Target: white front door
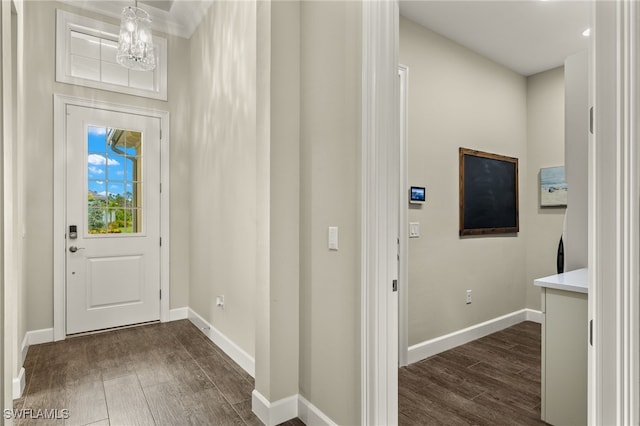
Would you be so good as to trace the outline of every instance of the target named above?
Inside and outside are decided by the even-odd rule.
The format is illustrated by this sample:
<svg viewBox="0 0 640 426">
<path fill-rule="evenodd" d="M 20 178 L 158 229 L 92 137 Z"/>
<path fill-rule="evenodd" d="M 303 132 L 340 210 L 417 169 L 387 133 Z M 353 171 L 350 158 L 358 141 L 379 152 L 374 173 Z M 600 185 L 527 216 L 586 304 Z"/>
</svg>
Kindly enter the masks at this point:
<svg viewBox="0 0 640 426">
<path fill-rule="evenodd" d="M 160 120 L 157 118 L 98 109 L 67 105 L 66 140 L 66 334 L 70 334 L 156 320 L 160 319 Z"/>
</svg>

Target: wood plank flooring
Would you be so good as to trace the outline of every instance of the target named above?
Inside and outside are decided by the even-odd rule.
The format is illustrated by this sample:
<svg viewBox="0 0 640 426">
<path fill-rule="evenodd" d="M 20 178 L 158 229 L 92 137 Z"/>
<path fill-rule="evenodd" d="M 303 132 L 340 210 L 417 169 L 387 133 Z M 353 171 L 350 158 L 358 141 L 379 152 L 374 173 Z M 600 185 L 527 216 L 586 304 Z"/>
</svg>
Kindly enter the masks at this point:
<svg viewBox="0 0 640 426">
<path fill-rule="evenodd" d="M 399 425 L 546 425 L 540 419 L 540 380 L 541 354 L 540 325 L 532 322 L 524 322 L 514 326 L 442 353 L 399 370 Z"/>
<path fill-rule="evenodd" d="M 155 324 L 72 338 L 59 342 L 31 346 L 25 359 L 26 387 L 23 397 L 14 401 L 14 410 L 28 409 L 26 417 L 13 423 L 21 425 L 39 424 L 72 425 L 262 425 L 251 410 L 251 395 L 255 381 L 187 320 L 167 323 Z M 38 419 L 38 410 L 56 410 L 58 419 L 48 420 Z M 300 420 L 295 419 L 284 424 L 288 426 L 304 425 Z M 65 415 L 63 409 L 68 410 L 68 419 Z"/>
<path fill-rule="evenodd" d="M 79 337 L 30 347 L 25 363 L 26 375 L 26 389 L 23 397 L 14 401 L 14 410 L 30 409 L 34 415 L 40 410 L 68 409 L 68 419 L 49 420 L 26 418 L 14 423 L 21 425 L 39 424 L 78 425 L 262 425 L 251 411 L 251 393 L 254 388 L 253 378 L 246 373 L 187 320 L 150 325 Z M 540 324 L 524 322 L 517 325 L 399 370 L 399 421 L 401 425 L 543 425 L 540 419 Z M 304 423 L 295 418 L 285 426 L 299 426 Z"/>
</svg>

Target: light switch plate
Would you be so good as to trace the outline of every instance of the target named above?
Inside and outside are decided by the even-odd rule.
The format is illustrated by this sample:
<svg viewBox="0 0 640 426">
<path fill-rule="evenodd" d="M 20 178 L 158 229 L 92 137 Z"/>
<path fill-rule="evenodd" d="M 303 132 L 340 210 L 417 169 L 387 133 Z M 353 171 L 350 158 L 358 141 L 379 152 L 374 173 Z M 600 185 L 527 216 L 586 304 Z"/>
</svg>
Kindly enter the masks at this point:
<svg viewBox="0 0 640 426">
<path fill-rule="evenodd" d="M 328 246 L 329 250 L 332 250 L 337 251 L 338 249 L 338 227 L 329 227 L 328 230 Z"/>
<path fill-rule="evenodd" d="M 409 224 L 409 238 L 418 238 L 420 235 L 420 224 L 416 222 Z"/>
</svg>

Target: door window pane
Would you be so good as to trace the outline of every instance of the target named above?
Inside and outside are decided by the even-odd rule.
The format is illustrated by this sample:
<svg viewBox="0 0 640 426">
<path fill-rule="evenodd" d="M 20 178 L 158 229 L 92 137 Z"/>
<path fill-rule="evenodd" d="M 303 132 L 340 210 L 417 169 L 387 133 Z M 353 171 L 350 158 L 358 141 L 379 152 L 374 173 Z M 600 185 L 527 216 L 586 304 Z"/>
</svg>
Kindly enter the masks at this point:
<svg viewBox="0 0 640 426">
<path fill-rule="evenodd" d="M 109 179 L 113 180 L 118 179 L 124 179 L 124 171 L 126 163 L 124 156 L 117 155 L 112 153 L 108 158 L 107 167 L 109 174 Z"/>
<path fill-rule="evenodd" d="M 142 137 L 141 132 L 93 126 L 89 126 L 87 142 L 87 190 L 88 234 L 129 234 L 142 232 L 142 143 Z"/>
</svg>

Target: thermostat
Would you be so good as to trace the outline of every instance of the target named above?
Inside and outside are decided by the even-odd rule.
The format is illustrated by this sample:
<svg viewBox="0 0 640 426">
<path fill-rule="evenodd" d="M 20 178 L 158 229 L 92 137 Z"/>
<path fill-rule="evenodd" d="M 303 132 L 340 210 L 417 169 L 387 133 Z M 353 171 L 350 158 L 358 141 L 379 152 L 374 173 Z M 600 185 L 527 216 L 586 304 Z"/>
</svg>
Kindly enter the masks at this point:
<svg viewBox="0 0 640 426">
<path fill-rule="evenodd" d="M 410 186 L 410 195 L 409 202 L 415 204 L 417 204 L 424 203 L 426 199 L 426 191 L 425 187 Z"/>
</svg>

